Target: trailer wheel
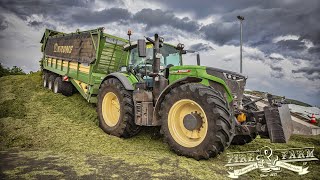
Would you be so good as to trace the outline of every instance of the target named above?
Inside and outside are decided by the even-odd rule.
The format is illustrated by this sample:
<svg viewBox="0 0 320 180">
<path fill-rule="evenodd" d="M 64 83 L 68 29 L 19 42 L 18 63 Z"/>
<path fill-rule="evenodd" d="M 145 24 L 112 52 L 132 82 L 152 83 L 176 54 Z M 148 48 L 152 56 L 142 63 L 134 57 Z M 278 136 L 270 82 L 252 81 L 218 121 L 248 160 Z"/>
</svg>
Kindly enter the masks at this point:
<svg viewBox="0 0 320 180">
<path fill-rule="evenodd" d="M 196 159 L 207 159 L 211 157 L 214 157 L 224 151 L 229 146 L 234 134 L 234 123 L 232 120 L 227 101 L 223 97 L 220 92 L 200 84 L 194 83 L 185 84 L 171 90 L 171 92 L 166 95 L 161 107 L 159 114 L 162 122 L 161 131 L 164 135 L 165 141 L 169 144 L 170 148 L 178 154 Z"/>
<path fill-rule="evenodd" d="M 53 84 L 55 80 L 55 79 L 57 76 L 53 74 L 52 73 L 49 77 L 48 82 L 48 87 L 51 91 L 53 88 Z"/>
<path fill-rule="evenodd" d="M 63 81 L 62 81 L 61 77 L 56 77 L 53 84 L 53 89 L 52 89 L 54 93 L 61 93 L 62 91 L 62 85 Z"/>
<path fill-rule="evenodd" d="M 50 75 L 49 73 L 45 72 L 43 72 L 43 87 L 46 88 L 48 87 L 48 83 Z"/>
<path fill-rule="evenodd" d="M 135 124 L 134 119 L 134 107 L 132 95 L 132 91 L 127 91 L 119 80 L 115 78 L 110 78 L 103 82 L 100 88 L 98 96 L 98 100 L 97 111 L 99 119 L 99 124 L 102 130 L 109 134 L 119 137 L 127 138 L 132 136 L 138 133 L 141 128 Z"/>
<path fill-rule="evenodd" d="M 61 84 L 61 93 L 65 96 L 71 96 L 73 93 L 73 86 L 71 82 L 62 81 Z"/>
<path fill-rule="evenodd" d="M 243 145 L 249 143 L 254 140 L 257 136 L 256 132 L 254 132 L 249 135 L 236 135 L 233 139 L 231 143 L 233 145 Z M 258 111 L 258 108 L 256 104 L 254 103 L 251 104 L 245 107 L 245 111 L 246 110 Z M 249 98 L 250 97 L 245 96 L 243 96 L 243 98 L 242 103 L 244 104 L 248 103 L 253 101 Z M 247 118 L 249 119 L 242 124 L 249 123 L 250 123 L 255 120 L 254 119 L 253 117 L 249 117 Z"/>
</svg>

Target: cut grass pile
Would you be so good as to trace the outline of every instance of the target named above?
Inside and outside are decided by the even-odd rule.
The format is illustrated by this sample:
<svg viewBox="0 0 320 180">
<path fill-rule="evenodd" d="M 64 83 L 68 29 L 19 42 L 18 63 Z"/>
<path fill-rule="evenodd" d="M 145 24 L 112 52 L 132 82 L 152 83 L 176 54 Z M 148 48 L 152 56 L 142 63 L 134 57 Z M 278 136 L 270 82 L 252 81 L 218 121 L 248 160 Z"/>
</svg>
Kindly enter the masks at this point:
<svg viewBox="0 0 320 180">
<path fill-rule="evenodd" d="M 315 147 L 315 154 L 318 158 L 320 154 L 320 136 L 293 136 L 289 144 L 272 144 L 266 139 L 257 139 L 251 143 L 243 146 L 231 146 L 222 154 L 215 158 L 208 160 L 197 161 L 193 159 L 178 156 L 172 152 L 157 134 L 157 128 L 146 128 L 135 137 L 128 139 L 122 139 L 105 134 L 98 126 L 95 106 L 86 102 L 79 93 L 67 98 L 60 94 L 54 94 L 41 86 L 41 77 L 39 73 L 26 75 L 0 77 L 0 147 L 1 169 L 0 176 L 7 178 L 74 178 L 87 179 L 85 178 L 146 179 L 153 178 L 168 179 L 227 179 L 227 170 L 224 166 L 227 161 L 227 152 L 247 151 L 259 149 L 266 145 L 275 149 L 298 147 Z M 320 166 L 319 162 L 309 162 L 309 173 L 302 178 L 311 179 L 315 177 L 320 177 L 319 170 Z M 289 179 L 300 178 L 297 174 L 289 171 L 284 170 L 275 178 L 282 179 Z M 244 178 L 257 178 L 261 173 L 256 170 L 240 177 Z"/>
</svg>

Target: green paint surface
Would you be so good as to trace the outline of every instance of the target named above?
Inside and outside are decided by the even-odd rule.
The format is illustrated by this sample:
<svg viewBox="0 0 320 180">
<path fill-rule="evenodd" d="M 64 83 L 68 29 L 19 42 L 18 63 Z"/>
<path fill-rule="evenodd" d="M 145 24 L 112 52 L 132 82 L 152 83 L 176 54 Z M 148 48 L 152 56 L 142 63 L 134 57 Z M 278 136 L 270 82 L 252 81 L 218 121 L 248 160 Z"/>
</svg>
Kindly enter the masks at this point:
<svg viewBox="0 0 320 180">
<path fill-rule="evenodd" d="M 170 84 L 182 78 L 187 77 L 197 77 L 203 79 L 201 82 L 203 84 L 207 86 L 209 86 L 209 81 L 213 81 L 218 83 L 222 85 L 227 93 L 227 98 L 228 102 L 230 102 L 234 99 L 233 98 L 232 94 L 229 88 L 223 80 L 217 77 L 210 75 L 206 73 L 206 67 L 204 66 L 186 65 L 184 66 L 174 66 L 170 68 L 169 82 Z M 190 70 L 190 72 L 177 72 L 180 70 Z"/>
</svg>

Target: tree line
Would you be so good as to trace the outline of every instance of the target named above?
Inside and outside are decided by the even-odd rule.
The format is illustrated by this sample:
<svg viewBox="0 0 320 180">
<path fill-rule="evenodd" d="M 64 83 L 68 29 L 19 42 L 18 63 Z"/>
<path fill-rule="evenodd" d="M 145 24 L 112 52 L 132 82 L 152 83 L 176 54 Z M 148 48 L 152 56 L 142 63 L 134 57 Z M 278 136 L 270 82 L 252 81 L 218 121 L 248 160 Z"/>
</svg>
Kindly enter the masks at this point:
<svg viewBox="0 0 320 180">
<path fill-rule="evenodd" d="M 11 67 L 13 68 L 8 68 L 4 67 L 0 62 L 0 77 L 4 76 L 13 75 L 24 75 L 26 74 L 23 70 L 22 68 L 15 66 Z"/>
</svg>

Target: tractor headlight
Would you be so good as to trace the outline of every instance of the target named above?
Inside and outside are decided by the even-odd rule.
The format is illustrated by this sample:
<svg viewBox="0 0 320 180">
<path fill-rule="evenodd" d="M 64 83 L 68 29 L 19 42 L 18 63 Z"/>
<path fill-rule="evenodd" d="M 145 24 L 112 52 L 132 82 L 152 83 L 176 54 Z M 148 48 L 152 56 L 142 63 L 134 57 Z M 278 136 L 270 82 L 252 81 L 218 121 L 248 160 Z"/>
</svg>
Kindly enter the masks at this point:
<svg viewBox="0 0 320 180">
<path fill-rule="evenodd" d="M 223 73 L 226 78 L 230 80 L 237 80 L 235 81 L 240 80 L 242 80 L 244 78 L 233 74 L 225 73 Z"/>
</svg>

